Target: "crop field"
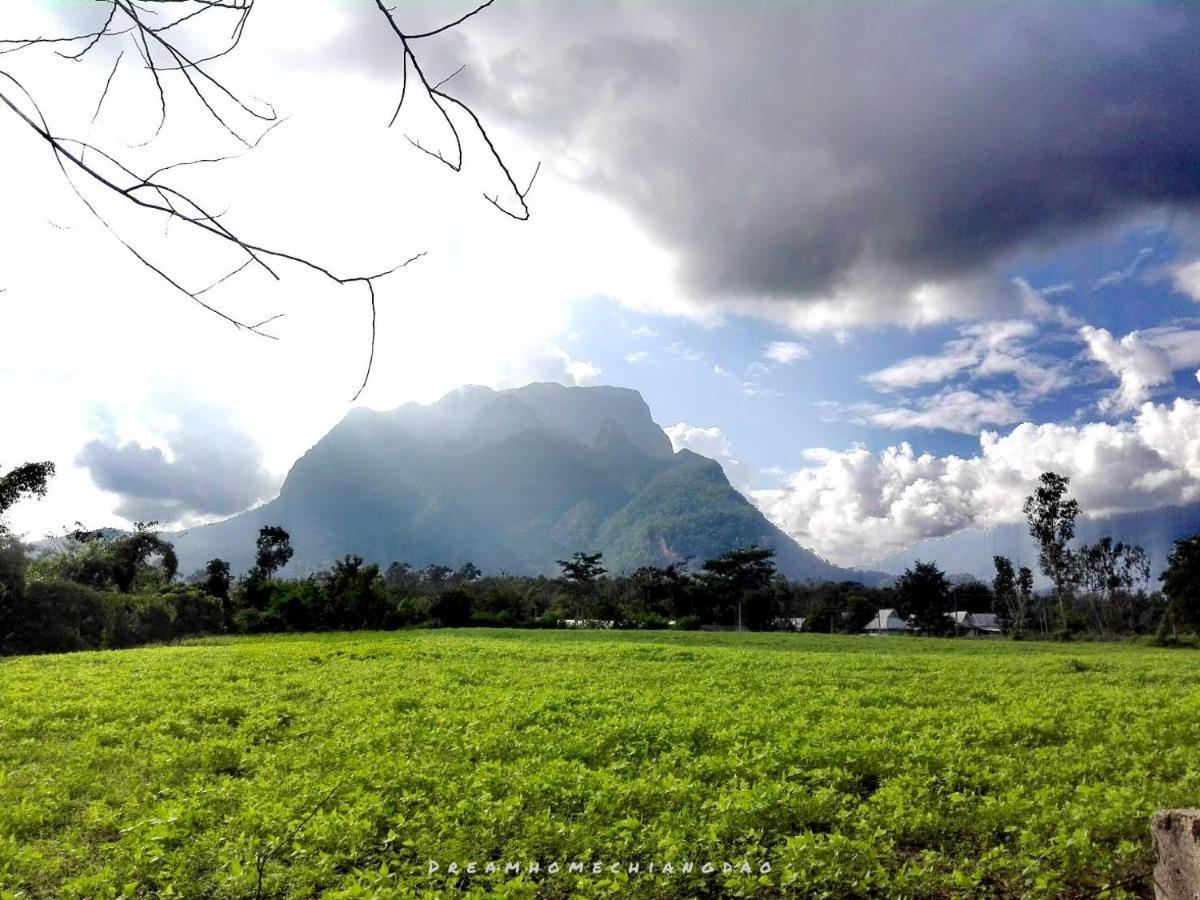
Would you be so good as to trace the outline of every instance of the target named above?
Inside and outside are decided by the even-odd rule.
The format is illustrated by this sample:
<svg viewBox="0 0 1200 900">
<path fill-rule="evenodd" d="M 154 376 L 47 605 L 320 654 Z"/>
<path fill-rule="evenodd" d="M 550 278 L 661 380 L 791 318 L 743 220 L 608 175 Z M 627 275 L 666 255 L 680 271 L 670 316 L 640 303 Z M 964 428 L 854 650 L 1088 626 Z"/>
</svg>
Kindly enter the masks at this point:
<svg viewBox="0 0 1200 900">
<path fill-rule="evenodd" d="M 380 897 L 497 892 L 511 896 L 1092 896 L 1144 895 L 1150 857 L 1147 817 L 1159 806 L 1196 806 L 1200 787 L 1200 654 L 1122 645 L 1055 645 L 783 635 L 469 630 L 206 640 L 173 647 L 0 660 L 0 897 Z"/>
</svg>

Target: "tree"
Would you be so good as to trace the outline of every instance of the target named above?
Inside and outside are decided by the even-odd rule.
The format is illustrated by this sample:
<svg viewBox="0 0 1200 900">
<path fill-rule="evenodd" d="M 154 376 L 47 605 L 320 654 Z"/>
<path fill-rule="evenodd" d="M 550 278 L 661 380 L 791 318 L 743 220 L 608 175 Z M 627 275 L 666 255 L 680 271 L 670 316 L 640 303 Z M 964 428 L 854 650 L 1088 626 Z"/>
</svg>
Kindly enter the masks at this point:
<svg viewBox="0 0 1200 900">
<path fill-rule="evenodd" d="M 775 576 L 774 549 L 752 546 L 728 551 L 703 563 L 701 580 L 716 602 L 714 606 L 718 619 L 724 619 L 729 612 L 736 611 L 736 625 L 739 632 L 743 626 L 743 612 L 749 612 L 754 624 L 761 627 L 769 617 L 767 592 Z"/>
<path fill-rule="evenodd" d="M 471 562 L 468 561 L 452 574 L 451 579 L 455 584 L 470 583 L 476 581 L 482 577 L 483 572 Z"/>
<path fill-rule="evenodd" d="M 173 545 L 160 536 L 157 522 L 136 522 L 132 532 L 125 533 L 77 528 L 69 534 L 69 543 L 58 556 L 54 566 L 57 572 L 74 582 L 99 590 L 115 590 L 124 594 L 154 583 L 170 583 L 176 575 L 178 562 Z"/>
<path fill-rule="evenodd" d="M 335 563 L 332 571 L 322 579 L 325 593 L 327 609 L 325 625 L 332 628 L 352 629 L 379 628 L 383 626 L 387 611 L 387 600 L 378 564 L 365 565 L 362 556 L 347 555 Z"/>
<path fill-rule="evenodd" d="M 949 608 L 950 585 L 943 572 L 932 562 L 923 562 L 918 560 L 912 569 L 906 569 L 895 585 L 898 611 L 904 616 L 912 618 L 914 625 L 924 633 L 931 635 L 943 635 L 950 629 L 951 623 L 947 615 Z"/>
<path fill-rule="evenodd" d="M 583 552 L 575 552 L 569 560 L 556 560 L 557 564 L 560 568 L 560 578 L 568 583 L 574 600 L 574 618 L 583 618 L 583 602 L 593 596 L 595 582 L 608 571 L 601 564 L 603 553 L 588 554 Z"/>
<path fill-rule="evenodd" d="M 264 526 L 260 530 L 256 543 L 256 567 L 268 581 L 275 572 L 284 567 L 293 557 L 294 551 L 290 543 L 290 534 L 280 526 Z"/>
<path fill-rule="evenodd" d="M 411 589 L 418 580 L 411 566 L 407 563 L 399 561 L 393 561 L 388 567 L 384 575 L 384 581 L 389 590 L 397 591 Z"/>
<path fill-rule="evenodd" d="M 993 562 L 996 574 L 993 580 L 993 594 L 996 606 L 995 612 L 1002 616 L 1011 631 L 1015 634 L 1018 629 L 1019 618 L 1016 609 L 1017 599 L 1016 576 L 1012 561 L 1001 555 L 994 555 Z"/>
<path fill-rule="evenodd" d="M 1168 558 L 1167 567 L 1160 576 L 1162 590 L 1168 601 L 1160 637 L 1168 627 L 1174 632 L 1180 626 L 1193 629 L 1200 628 L 1200 534 L 1188 538 L 1177 540 Z"/>
<path fill-rule="evenodd" d="M 666 617 L 682 616 L 689 612 L 687 595 L 691 580 L 679 563 L 672 563 L 663 568 L 649 566 L 636 569 L 629 578 L 630 607 L 638 614 Z"/>
<path fill-rule="evenodd" d="M 0 532 L 4 532 L 6 528 L 4 517 L 8 510 L 21 499 L 35 497 L 44 497 L 47 492 L 49 480 L 55 475 L 55 464 L 47 461 L 21 465 L 0 477 Z"/>
<path fill-rule="evenodd" d="M 608 572 L 601 564 L 603 553 L 588 554 L 581 552 L 576 552 L 570 560 L 557 560 L 556 564 L 561 568 L 560 577 L 569 582 L 580 584 L 590 584 Z"/>
<path fill-rule="evenodd" d="M 162 539 L 157 530 L 158 522 L 136 522 L 133 533 L 117 540 L 111 545 L 114 562 L 113 579 L 118 591 L 128 594 L 133 588 L 139 574 L 151 567 L 153 559 L 158 558 L 158 569 L 166 582 L 172 581 L 177 573 L 178 561 L 172 544 Z"/>
<path fill-rule="evenodd" d="M 230 563 L 219 558 L 215 558 L 206 563 L 203 578 L 200 582 L 200 589 L 203 594 L 218 601 L 221 609 L 223 621 L 227 624 L 232 620 L 233 610 L 230 591 L 233 580 Z"/>
<path fill-rule="evenodd" d="M 1111 537 L 1105 536 L 1092 545 L 1086 545 L 1075 554 L 1078 570 L 1076 577 L 1088 592 L 1088 600 L 1097 629 L 1102 632 L 1106 630 L 1103 611 L 1096 602 L 1097 598 L 1103 599 L 1110 608 L 1114 608 L 1120 594 L 1129 595 L 1139 585 L 1144 585 L 1150 578 L 1150 566 L 1147 554 L 1142 547 L 1113 541 Z"/>
<path fill-rule="evenodd" d="M 220 600 L 224 602 L 228 601 L 230 588 L 232 582 L 231 567 L 229 562 L 215 557 L 207 563 L 204 570 L 204 577 L 200 584 L 201 591 L 206 595 Z"/>
<path fill-rule="evenodd" d="M 1026 499 L 1023 507 L 1030 533 L 1039 546 L 1039 567 L 1054 586 L 1054 596 L 1058 606 L 1061 628 L 1067 629 L 1067 601 L 1071 594 L 1071 588 L 1076 567 L 1073 553 L 1068 546 L 1075 534 L 1075 522 L 1080 510 L 1076 500 L 1065 498 L 1071 479 L 1051 472 L 1041 474 L 1038 487 Z"/>
<path fill-rule="evenodd" d="M 451 577 L 455 571 L 448 566 L 436 564 L 430 564 L 421 571 L 421 581 L 424 583 L 434 587 L 439 587 L 445 584 Z"/>
<path fill-rule="evenodd" d="M 996 555 L 993 560 L 996 571 L 996 576 L 993 582 L 993 590 L 998 613 L 1004 618 L 1013 637 L 1019 639 L 1024 636 L 1032 593 L 1032 571 L 1026 567 L 1020 567 L 1019 574 L 1015 572 L 1012 562 L 1004 556 Z"/>
</svg>

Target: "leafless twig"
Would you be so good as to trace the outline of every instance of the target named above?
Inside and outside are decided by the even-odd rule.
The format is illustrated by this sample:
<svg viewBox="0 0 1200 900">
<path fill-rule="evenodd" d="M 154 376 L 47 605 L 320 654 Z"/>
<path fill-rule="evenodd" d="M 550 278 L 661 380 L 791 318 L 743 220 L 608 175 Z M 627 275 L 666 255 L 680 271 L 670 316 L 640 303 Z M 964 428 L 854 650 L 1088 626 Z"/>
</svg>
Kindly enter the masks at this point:
<svg viewBox="0 0 1200 900">
<path fill-rule="evenodd" d="M 85 207 L 106 227 L 130 254 L 175 290 L 239 329 L 273 339 L 262 327 L 280 318 L 277 314 L 257 323 L 243 322 L 203 299 L 212 291 L 254 268 L 279 281 L 283 263 L 305 269 L 339 286 L 362 285 L 371 313 L 370 346 L 365 374 L 354 399 L 366 388 L 374 363 L 376 339 L 376 281 L 425 255 L 419 252 L 397 266 L 372 274 L 341 274 L 311 259 L 244 238 L 222 223 L 223 213 L 211 214 L 195 199 L 166 183 L 162 177 L 183 167 L 219 163 L 232 157 L 220 156 L 171 162 L 143 176 L 91 142 L 91 130 L 103 111 L 124 61 L 138 58 L 153 83 L 157 100 L 157 124 L 142 148 L 161 134 L 169 116 L 169 79 L 177 82 L 201 104 L 207 116 L 220 129 L 251 151 L 282 121 L 268 103 L 246 101 L 209 71 L 209 64 L 232 53 L 240 44 L 256 0 L 94 0 L 107 9 L 99 26 L 76 34 L 0 38 L 0 56 L 45 47 L 67 62 L 80 62 L 106 44 L 125 43 L 107 73 L 83 140 L 64 137 L 52 130 L 29 89 L 13 75 L 0 69 L 0 107 L 15 115 L 49 146 L 56 164 Z M 244 258 L 230 270 L 201 288 L 190 288 L 119 234 L 79 186 L 78 180 L 148 213 L 164 216 L 164 230 L 176 222 L 197 233 L 234 247 Z M 457 172 L 463 167 L 463 136 L 456 118 L 466 119 L 502 173 L 516 206 L 502 204 L 500 194 L 484 195 L 488 202 L 513 219 L 528 219 L 527 198 L 538 169 L 522 191 L 477 114 L 443 89 L 464 67 L 431 84 L 413 49 L 414 43 L 446 33 L 491 6 L 495 0 L 488 0 L 442 26 L 420 32 L 406 32 L 399 26 L 393 9 L 376 0 L 376 4 L 401 44 L 403 63 L 402 94 L 391 124 L 395 124 L 407 96 L 410 66 L 416 83 L 433 102 L 455 141 L 453 157 L 427 149 L 410 136 L 412 144 Z M 229 17 L 228 37 L 205 54 L 184 52 L 177 37 L 199 20 L 218 16 Z"/>
</svg>

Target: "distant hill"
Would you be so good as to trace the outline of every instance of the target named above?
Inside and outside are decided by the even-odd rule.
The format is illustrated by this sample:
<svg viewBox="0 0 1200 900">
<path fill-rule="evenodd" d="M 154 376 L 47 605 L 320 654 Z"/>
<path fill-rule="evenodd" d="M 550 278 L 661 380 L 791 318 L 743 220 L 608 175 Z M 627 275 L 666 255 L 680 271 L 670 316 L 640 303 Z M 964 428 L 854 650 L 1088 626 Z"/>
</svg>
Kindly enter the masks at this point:
<svg viewBox="0 0 1200 900">
<path fill-rule="evenodd" d="M 503 391 L 467 386 L 430 405 L 408 404 L 386 413 L 356 409 L 294 464 L 276 500 L 233 518 L 173 536 L 184 574 L 193 571 L 215 556 L 228 559 L 236 572 L 251 567 L 257 530 L 265 524 L 278 524 L 290 531 L 296 553 L 285 574 L 298 575 L 319 571 L 349 552 L 384 565 L 397 559 L 419 566 L 434 563 L 456 567 L 470 561 L 488 573 L 554 574 L 557 560 L 577 551 L 602 551 L 609 571 L 709 558 L 735 547 L 754 543 L 776 549 L 779 570 L 795 580 L 874 580 L 874 576 L 837 567 L 794 543 L 729 484 L 719 463 L 686 450 L 676 453 L 638 392 L 614 387 L 582 388 L 540 383 Z"/>
<path fill-rule="evenodd" d="M 970 530 L 943 537 L 923 540 L 902 551 L 876 561 L 872 568 L 899 575 L 917 559 L 936 562 L 944 571 L 968 573 L 989 583 L 994 576 L 993 555 L 1005 555 L 1019 565 L 1027 565 L 1037 573 L 1037 549 L 1024 523 L 1003 525 L 984 530 Z M 1155 584 L 1166 563 L 1175 540 L 1200 533 L 1200 504 L 1104 517 L 1078 519 L 1075 545 L 1094 542 L 1107 534 L 1118 541 L 1142 545 L 1149 555 Z M 1039 585 L 1045 581 L 1039 576 Z"/>
</svg>

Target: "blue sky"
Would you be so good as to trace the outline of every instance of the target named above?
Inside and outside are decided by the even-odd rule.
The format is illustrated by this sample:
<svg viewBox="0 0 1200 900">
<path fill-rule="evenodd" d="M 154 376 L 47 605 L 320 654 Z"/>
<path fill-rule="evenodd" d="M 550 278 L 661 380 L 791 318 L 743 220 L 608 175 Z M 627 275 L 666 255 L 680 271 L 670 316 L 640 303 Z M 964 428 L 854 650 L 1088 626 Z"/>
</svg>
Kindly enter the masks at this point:
<svg viewBox="0 0 1200 900">
<path fill-rule="evenodd" d="M 769 487 L 797 466 L 796 448 L 864 446 L 874 452 L 904 441 L 930 454 L 970 456 L 979 451 L 979 434 L 934 427 L 880 427 L 854 409 L 861 404 L 892 405 L 938 392 L 931 389 L 886 393 L 870 383 L 866 376 L 910 357 L 939 355 L 947 343 L 961 339 L 962 322 L 911 329 L 887 326 L 857 330 L 845 335 L 795 333 L 751 317 L 729 316 L 719 327 L 633 311 L 608 298 L 591 298 L 577 303 L 570 321 L 571 352 L 600 366 L 603 382 L 639 388 L 664 427 L 678 422 L 722 427 L 737 457 L 759 473 L 752 486 Z M 1119 421 L 1120 413 L 1098 409 L 1099 401 L 1118 386 L 1118 376 L 1091 357 L 1076 331 L 1083 323 L 1107 330 L 1118 338 L 1134 331 L 1173 326 L 1188 330 L 1200 327 L 1196 300 L 1179 290 L 1167 273 L 1179 259 L 1179 249 L 1168 230 L 1138 227 L 1107 241 L 1083 242 L 1047 257 L 1015 264 L 1002 273 L 1001 279 L 1023 278 L 1080 323 L 1039 322 L 1020 346 L 1070 368 L 1069 383 L 1020 406 L 1036 422 Z M 973 376 L 969 369 L 945 383 L 967 385 L 976 392 L 1017 396 L 1019 387 L 1012 375 Z M 1156 386 L 1151 397 L 1200 397 L 1195 369 L 1184 367 L 1175 372 L 1173 382 Z M 808 355 L 784 365 L 764 355 L 776 341 L 802 346 Z M 987 427 L 1004 433 L 1016 423 L 992 423 Z"/>
</svg>

